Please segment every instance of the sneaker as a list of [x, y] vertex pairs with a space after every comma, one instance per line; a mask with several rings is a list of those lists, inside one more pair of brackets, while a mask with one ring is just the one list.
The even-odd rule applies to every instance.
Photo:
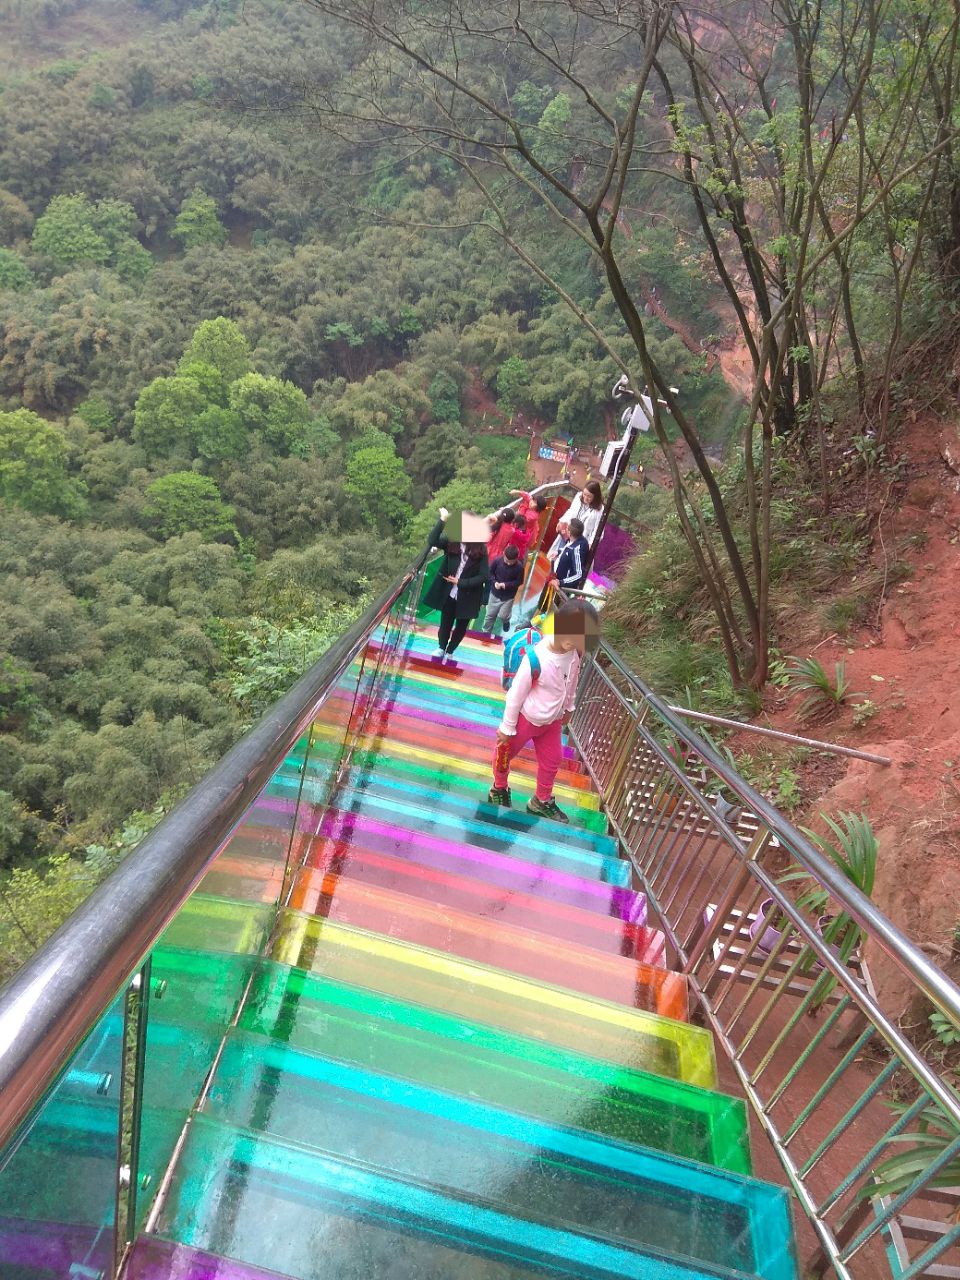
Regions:
[[564, 823], [569, 823], [569, 818], [560, 808], [553, 797], [546, 801], [541, 801], [534, 795], [526, 806], [527, 812], [535, 816], [549, 818]]
[[444, 648], [438, 647], [430, 655], [431, 659], [443, 659], [445, 655]]
[[511, 792], [509, 788], [501, 788], [493, 787], [489, 790], [488, 797], [488, 803], [505, 807], [511, 807], [512, 801]]

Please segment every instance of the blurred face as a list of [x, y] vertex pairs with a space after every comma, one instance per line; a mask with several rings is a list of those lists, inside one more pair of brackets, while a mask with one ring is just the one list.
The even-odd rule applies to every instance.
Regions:
[[582, 654], [585, 646], [585, 639], [582, 633], [580, 634], [555, 634], [553, 641], [554, 648], [561, 653], [568, 653], [576, 650]]
[[595, 618], [583, 613], [566, 614], [559, 612], [555, 615], [553, 641], [554, 649], [564, 654], [574, 651], [583, 654], [596, 648], [599, 638], [598, 626]]

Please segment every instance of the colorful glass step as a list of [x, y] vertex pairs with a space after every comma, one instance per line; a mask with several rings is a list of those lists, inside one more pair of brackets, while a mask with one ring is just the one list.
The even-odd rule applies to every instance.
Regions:
[[261, 1038], [232, 1034], [227, 1039], [203, 1109], [205, 1114], [241, 1129], [261, 1131], [286, 1143], [296, 1143], [339, 1161], [355, 1161], [417, 1187], [431, 1187], [520, 1216], [643, 1250], [764, 1276], [766, 1280], [793, 1280], [786, 1191], [747, 1178], [539, 1121], [516, 1113], [324, 1059]]
[[[463, 758], [449, 750], [440, 750], [435, 747], [412, 744], [394, 739], [386, 740], [368, 735], [359, 735], [357, 741], [357, 758], [370, 754], [400, 761], [408, 761], [427, 768], [443, 769], [472, 778], [482, 779], [487, 789], [491, 784], [491, 759], [479, 760]], [[587, 781], [584, 774], [579, 780], [580, 785], [574, 786], [558, 780], [554, 788], [554, 795], [565, 808], [572, 804], [595, 811], [599, 810], [599, 801], [595, 794], [586, 789]], [[535, 766], [532, 761], [519, 757], [511, 771], [511, 787], [527, 795], [532, 794], [535, 777]], [[339, 735], [323, 726], [315, 731], [318, 739], [339, 742]]]
[[[465, 798], [486, 797], [490, 784], [489, 773], [484, 779], [457, 769], [457, 761], [452, 761], [442, 769], [422, 765], [403, 759], [394, 759], [368, 751], [358, 751], [353, 758], [354, 768], [365, 775], [370, 774], [417, 782], [430, 789]], [[571, 830], [579, 827], [601, 834], [607, 834], [607, 820], [605, 815], [591, 805], [596, 797], [586, 792], [568, 812]], [[523, 806], [534, 791], [535, 780], [517, 776], [511, 778], [511, 787], [514, 794], [514, 811], [523, 812]]]
[[429, 661], [414, 663], [405, 662], [395, 665], [390, 673], [393, 678], [393, 689], [388, 682], [385, 692], [384, 704], [390, 704], [392, 694], [402, 697], [409, 689], [444, 691], [451, 702], [466, 704], [466, 699], [483, 699], [489, 706], [496, 700], [502, 705], [504, 693], [499, 689], [499, 682], [492, 674], [469, 667]]
[[161, 936], [160, 948], [184, 948], [202, 951], [254, 955], [261, 954], [275, 919], [274, 906], [240, 901], [195, 892]]
[[[368, 1223], [364, 1227], [364, 1238], [372, 1248], [396, 1259], [404, 1258], [404, 1269], [396, 1273], [400, 1280], [417, 1280], [429, 1276], [451, 1280], [467, 1274], [476, 1274], [475, 1267], [482, 1268], [483, 1280], [525, 1280], [529, 1277], [557, 1276], [557, 1271], [524, 1266], [497, 1258], [485, 1258], [459, 1251], [452, 1245], [436, 1240], [430, 1242]], [[125, 1280], [287, 1280], [280, 1273], [151, 1236], [142, 1236], [135, 1246], [125, 1273]], [[388, 1272], [383, 1272], [379, 1280], [389, 1280]], [[369, 1280], [378, 1280], [378, 1275], [371, 1271]], [[407, 1257], [411, 1269], [405, 1269]], [[322, 1280], [334, 1280], [325, 1274]]]
[[[459, 745], [425, 729], [419, 731], [410, 721], [391, 727], [390, 737], [366, 732], [358, 737], [358, 746], [371, 747], [386, 754], [441, 764], [453, 760], [461, 767], [468, 766], [489, 779], [492, 767], [493, 741], [485, 742], [477, 746]], [[555, 788], [557, 796], [567, 795], [593, 808], [597, 807], [596, 797], [589, 794], [589, 780], [586, 775], [561, 767]], [[532, 751], [518, 756], [511, 766], [511, 777], [515, 773], [535, 777], [536, 766]], [[315, 737], [339, 739], [339, 730], [320, 725], [314, 727]]]
[[[541, 820], [524, 809], [488, 804], [486, 791], [472, 796], [415, 783], [410, 780], [391, 776], [383, 772], [354, 770], [345, 778], [343, 792], [337, 795], [338, 804], [342, 793], [354, 796], [354, 807], [368, 795], [381, 801], [410, 805], [436, 813], [443, 811], [464, 820], [476, 820], [503, 830], [519, 833], [518, 839], [528, 832], [532, 839], [543, 838], [544, 829]], [[585, 849], [606, 856], [617, 856], [618, 848], [615, 839], [607, 834], [570, 825], [563, 833], [564, 847]], [[300, 776], [288, 774], [285, 769], [271, 783], [272, 788], [281, 776], [286, 787], [297, 786]]]
[[344, 788], [337, 792], [335, 805], [331, 805], [317, 831], [318, 835], [336, 838], [340, 832], [352, 830], [355, 824], [378, 823], [406, 833], [405, 842], [416, 841], [427, 835], [473, 847], [478, 847], [542, 865], [567, 866], [568, 870], [601, 878], [610, 883], [630, 884], [631, 865], [620, 858], [613, 840], [605, 841], [602, 852], [571, 840], [557, 840], [555, 824], [535, 819], [533, 825], [519, 828], [508, 819], [502, 820], [498, 808], [491, 805], [492, 813], [464, 814], [452, 808], [432, 806], [423, 802]]
[[[488, 668], [494, 672], [498, 672], [502, 663], [503, 646], [501, 642], [491, 643], [476, 642], [465, 638], [454, 655], [458, 659], [468, 660]], [[436, 649], [435, 633], [429, 631], [413, 633], [406, 637], [401, 654], [429, 657]]]
[[89, 1030], [66, 1068], [25, 1121], [13, 1142], [0, 1151], [0, 1275], [15, 1280], [51, 1280], [52, 1275], [66, 1279], [77, 1262], [88, 1264], [93, 1275], [105, 1274], [113, 1259], [117, 1221], [116, 1171], [121, 1157], [121, 1104], [123, 997], [121, 994]]
[[[345, 779], [332, 798], [332, 802], [338, 810], [395, 816], [396, 821], [422, 830], [430, 825], [445, 828], [454, 839], [462, 832], [465, 840], [490, 839], [498, 843], [521, 841], [530, 846], [548, 849], [558, 844], [555, 826], [521, 808], [517, 809], [486, 803], [486, 795], [480, 804], [468, 799], [452, 798], [441, 792], [412, 788], [407, 783], [373, 777]], [[563, 832], [563, 848], [588, 856], [619, 861], [617, 842], [612, 837], [572, 828]], [[282, 770], [269, 782], [268, 795], [295, 804], [301, 785], [301, 777]], [[309, 806], [313, 804], [313, 788], [304, 785], [304, 798]], [[327, 803], [331, 798], [325, 792], [320, 803]]]
[[[335, 1160], [291, 1143], [284, 1143], [222, 1124], [200, 1114], [192, 1122], [171, 1190], [160, 1217], [158, 1233], [190, 1246], [266, 1268], [282, 1257], [287, 1272], [305, 1280], [419, 1280], [425, 1277], [483, 1276], [485, 1280], [506, 1280], [531, 1267], [584, 1280], [618, 1280], [626, 1275], [651, 1280], [733, 1279], [736, 1274], [722, 1267], [690, 1264], [499, 1211], [485, 1203], [402, 1182], [353, 1161]], [[469, 1262], [470, 1253], [483, 1263]]]
[[237, 1026], [291, 1046], [367, 1070], [401, 1077], [450, 1093], [538, 1117], [544, 1121], [667, 1152], [738, 1173], [751, 1172], [746, 1109], [742, 1101], [636, 1069], [646, 1064], [639, 1051], [636, 1065], [613, 1065], [588, 1055], [505, 1032], [281, 966], [265, 964], [258, 971]]
[[[460, 761], [483, 764], [487, 770], [491, 770], [496, 741], [495, 735], [499, 717], [486, 727], [478, 726], [467, 728], [459, 717], [415, 707], [372, 714], [364, 726], [366, 734], [383, 745], [397, 743], [443, 750]], [[575, 751], [570, 745], [562, 744], [560, 769], [556, 776], [556, 785], [589, 792], [589, 780]], [[527, 744], [511, 764], [511, 773], [517, 771], [535, 776], [537, 766], [533, 744]]]
[[534, 868], [557, 870], [575, 876], [625, 888], [631, 883], [632, 871], [629, 862], [613, 857], [605, 858], [574, 847], [565, 847], [561, 841], [529, 843], [514, 833], [507, 833], [501, 839], [482, 830], [468, 832], [466, 839], [457, 839], [454, 831], [448, 837], [440, 825], [437, 835], [430, 832], [430, 821], [424, 821], [421, 828], [404, 826], [404, 821], [416, 821], [411, 815], [398, 815], [399, 822], [390, 821], [390, 814], [381, 807], [377, 813], [346, 813], [333, 809], [325, 811], [317, 824], [317, 838], [364, 845], [390, 854], [413, 857], [429, 862], [433, 855], [462, 856], [463, 850], [485, 853]]
[[514, 1032], [585, 1051], [609, 1061], [636, 1063], [639, 1057], [657, 1073], [711, 1088], [717, 1083], [712, 1038], [708, 1032], [678, 1020], [686, 1014], [685, 995], [674, 986], [652, 989], [649, 997], [664, 1006], [659, 1014], [625, 1007], [522, 979], [487, 967], [357, 930], [314, 920], [294, 912], [284, 912], [272, 959], [342, 982]]
[[[572, 824], [535, 820], [522, 810], [536, 779], [529, 747], [511, 770], [515, 809], [488, 805], [493, 737], [503, 707], [500, 646], [467, 639], [455, 668], [429, 661], [435, 635], [429, 629], [403, 640], [379, 633], [332, 693], [167, 935], [154, 970], [167, 985], [152, 1030], [153, 1092], [144, 1114], [145, 1166], [150, 1176], [184, 1135], [158, 1229], [179, 1247], [137, 1246], [134, 1266], [214, 1268], [229, 1256], [237, 1280], [268, 1280], [271, 1271], [302, 1280], [496, 1280], [535, 1275], [656, 1280], [700, 1276], [795, 1280], [786, 1194], [751, 1179], [745, 1105], [717, 1093], [713, 1037], [687, 1022], [687, 980], [647, 963], [662, 956], [662, 939], [645, 925], [646, 903], [608, 831], [589, 777], [573, 749], [566, 746], [555, 792]], [[207, 1082], [211, 1086], [199, 1114], [185, 1109]], [[344, 730], [353, 725], [349, 756], [343, 757]]]
[[282, 1273], [255, 1267], [153, 1236], [142, 1235], [134, 1244], [124, 1272], [125, 1280], [285, 1280]]
[[[353, 754], [351, 777], [367, 777], [388, 778], [399, 785], [406, 783], [414, 788], [439, 793], [445, 803], [448, 796], [457, 801], [480, 804], [485, 802], [491, 782], [490, 773], [483, 777], [458, 771], [455, 760], [442, 768], [425, 766], [403, 759], [397, 759], [369, 750], [361, 750]], [[571, 834], [580, 828], [604, 835], [607, 829], [606, 817], [597, 810], [578, 804], [567, 811], [571, 820], [568, 829]], [[523, 814], [526, 801], [534, 793], [534, 779], [510, 778], [514, 797], [514, 813]], [[282, 769], [283, 776], [296, 776], [296, 765], [287, 760]], [[329, 749], [329, 744], [318, 744], [319, 749]], [[308, 761], [306, 776], [310, 777], [310, 765]]]
[[350, 857], [373, 854], [436, 870], [483, 880], [489, 885], [533, 894], [542, 899], [564, 903], [622, 920], [631, 921], [645, 918], [646, 905], [643, 895], [636, 891], [556, 869], [540, 867], [489, 851], [458, 846], [449, 842], [421, 841], [417, 843], [415, 864], [411, 859], [406, 844], [399, 847], [389, 833], [369, 829], [362, 832], [353, 831], [348, 840], [313, 839], [303, 860], [308, 867], [323, 870], [334, 869]]
[[274, 862], [251, 855], [228, 856], [229, 849], [217, 857], [216, 862], [200, 883], [199, 892], [203, 894], [266, 904], [277, 902], [282, 888], [284, 877], [284, 866], [278, 867]]
[[106, 1277], [113, 1263], [114, 1244], [112, 1226], [108, 1229], [54, 1220], [28, 1220], [7, 1216], [0, 1211], [0, 1277], [4, 1280], [72, 1280], [76, 1276]]
[[408, 700], [429, 700], [438, 705], [445, 703], [448, 709], [453, 705], [461, 708], [465, 719], [494, 723], [502, 712], [504, 693], [500, 687], [499, 677], [481, 677], [468, 683], [463, 680], [462, 674], [440, 664], [416, 665], [403, 662], [395, 666], [382, 691], [382, 700], [385, 705], [399, 705]]
[[[407, 894], [452, 910], [549, 935], [608, 954], [639, 958], [650, 945], [654, 931], [645, 927], [646, 904], [642, 894], [635, 898], [637, 921], [630, 921], [586, 909], [577, 902], [569, 904], [514, 887], [504, 890], [482, 879], [437, 870], [409, 860], [352, 849], [324, 859], [322, 867], [307, 866], [298, 871], [289, 905], [298, 910], [319, 915], [321, 899], [334, 893], [339, 879], [346, 876], [359, 883]], [[242, 861], [239, 870], [248, 872], [253, 859]]]
[[[373, 735], [391, 738], [394, 725], [403, 724], [410, 730], [432, 726], [432, 731], [441, 738], [450, 734], [492, 755], [495, 730], [501, 719], [502, 703], [490, 709], [490, 714], [482, 718], [466, 718], [458, 702], [452, 705], [448, 696], [432, 700], [420, 697], [415, 698], [405, 694], [403, 699], [380, 705], [369, 712], [365, 728]], [[571, 745], [565, 743], [560, 750], [564, 767], [578, 773], [583, 773], [577, 753]]]
[[[317, 909], [304, 914], [317, 921], [328, 921], [385, 935], [398, 941], [438, 950], [458, 957], [632, 1007], [659, 1008], [667, 998], [662, 989], [677, 986], [677, 998], [672, 1007], [683, 1008], [685, 980], [663, 969], [664, 936], [650, 930], [643, 955], [633, 958], [597, 951], [535, 931], [534, 919], [524, 928], [461, 912], [410, 895], [358, 883], [346, 876], [328, 876], [329, 893], [319, 899]], [[653, 989], [655, 1004], [650, 1004]]]
[[454, 664], [442, 662], [431, 655], [406, 652], [403, 656], [402, 665], [396, 669], [403, 676], [402, 697], [416, 689], [421, 690], [430, 689], [439, 690], [446, 686], [451, 689], [462, 687], [472, 695], [479, 695], [482, 690], [483, 695], [497, 702], [502, 708], [504, 696], [501, 686], [499, 672], [474, 662], [471, 655], [466, 655]]

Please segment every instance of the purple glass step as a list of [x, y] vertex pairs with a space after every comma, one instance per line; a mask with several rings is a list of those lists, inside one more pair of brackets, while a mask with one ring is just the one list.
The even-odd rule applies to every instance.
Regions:
[[126, 1271], [126, 1280], [276, 1280], [284, 1274], [265, 1270], [151, 1236], [141, 1236], [137, 1241], [131, 1254]]
[[79, 1274], [76, 1269], [77, 1260], [82, 1258], [91, 1276], [101, 1273], [105, 1277], [112, 1268], [113, 1238], [112, 1229], [99, 1229], [95, 1227], [40, 1221], [13, 1220], [0, 1217], [0, 1275], [4, 1274], [4, 1267], [22, 1268], [25, 1275], [34, 1270], [46, 1280], [69, 1280]]

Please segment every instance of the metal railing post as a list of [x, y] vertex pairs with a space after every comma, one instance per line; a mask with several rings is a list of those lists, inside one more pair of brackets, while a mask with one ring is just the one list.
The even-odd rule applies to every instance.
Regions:
[[[947, 1223], [940, 1235], [931, 1234], [926, 1196], [936, 1171], [960, 1154], [960, 1099], [925, 1053], [911, 1043], [873, 989], [858, 953], [843, 958], [769, 869], [774, 854], [783, 859], [892, 962], [917, 999], [928, 1001], [960, 1026], [960, 989], [810, 842], [672, 709], [648, 689], [607, 645], [601, 645], [585, 668], [585, 695], [574, 719], [576, 745], [605, 805], [609, 820], [701, 1009], [775, 1152], [820, 1245], [810, 1265], [845, 1280], [877, 1280], [881, 1247], [894, 1248], [903, 1274], [918, 1277], [960, 1239], [960, 1228]], [[942, 1151], [895, 1196], [884, 1199], [875, 1173], [923, 1123], [938, 1123], [949, 1137]], [[879, 1106], [906, 1079], [918, 1100], [890, 1121]], [[860, 1059], [875, 1044], [887, 1055], [882, 1072], [864, 1072]], [[688, 745], [685, 761], [672, 759], [660, 741], [670, 735]], [[726, 820], [704, 793], [711, 789], [733, 802]], [[687, 777], [687, 759], [696, 758], [704, 780]], [[630, 761], [641, 748], [645, 759], [634, 769]]]

